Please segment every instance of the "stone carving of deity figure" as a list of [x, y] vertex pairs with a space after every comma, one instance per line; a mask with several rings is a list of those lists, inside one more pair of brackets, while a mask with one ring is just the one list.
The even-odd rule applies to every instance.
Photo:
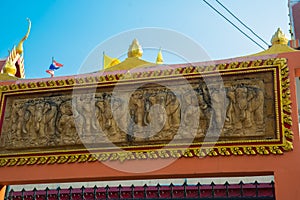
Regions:
[[96, 115], [99, 125], [99, 132], [103, 133], [105, 126], [104, 128], [105, 123], [104, 112], [105, 112], [104, 101], [104, 97], [102, 93], [101, 94], [101, 95], [97, 97], [96, 106], [97, 110], [96, 108]]
[[165, 94], [160, 91], [151, 91], [146, 101], [146, 115], [145, 120], [150, 130], [149, 135], [153, 136], [154, 135], [158, 134], [164, 128], [165, 120], [166, 122], [165, 103]]
[[32, 115], [30, 116], [25, 116], [26, 120], [30, 121], [30, 117], [32, 121], [33, 120], [34, 124], [33, 124], [35, 128], [30, 130], [34, 132], [33, 134], [31, 133], [34, 138], [37, 139], [40, 144], [44, 144], [48, 141], [49, 137], [54, 135], [55, 133], [55, 121], [57, 113], [57, 107], [55, 103], [51, 102], [44, 102], [44, 99], [42, 99], [37, 101], [37, 103], [33, 106], [29, 106], [28, 110], [29, 109], [30, 113], [25, 113], [28, 115]]
[[95, 104], [94, 95], [92, 94], [82, 94], [79, 96], [75, 97], [75, 107], [76, 113], [73, 114], [76, 114], [78, 116], [78, 120], [76, 121], [79, 121], [80, 125], [82, 124], [83, 130], [83, 136], [91, 135], [94, 131], [95, 130], [97, 130], [97, 123], [96, 117]]
[[111, 101], [111, 108], [114, 120], [117, 122], [116, 127], [117, 125], [119, 130], [124, 132], [127, 133], [128, 125], [129, 114], [127, 109], [128, 107], [128, 106], [123, 99], [125, 99], [126, 98], [117, 97], [113, 97]]
[[44, 113], [44, 106], [45, 106], [44, 102], [40, 101], [36, 104], [35, 103], [34, 111], [34, 115], [33, 113], [35, 125], [35, 133], [41, 138], [45, 137], [45, 124], [43, 123]]
[[22, 133], [26, 133], [27, 132], [25, 126], [24, 120], [26, 109], [24, 104], [23, 103], [19, 103], [15, 102], [12, 106], [12, 124], [11, 128], [13, 133], [14, 133], [16, 138], [14, 138], [18, 140], [22, 139]]
[[226, 115], [226, 97], [225, 88], [221, 85], [223, 84], [212, 84], [208, 85], [209, 94], [211, 107], [211, 114], [210, 125], [209, 127], [212, 132], [208, 132], [211, 134], [216, 135], [220, 135], [223, 127]]
[[[187, 92], [183, 94], [184, 108], [182, 119], [184, 123], [184, 126], [186, 130], [183, 136], [184, 137], [194, 137], [196, 134], [199, 127], [199, 117], [200, 119], [199, 112], [200, 112], [199, 107], [199, 102], [197, 96], [196, 96], [194, 91], [187, 91]], [[193, 135], [190, 134], [193, 133]]]
[[258, 131], [261, 132], [263, 128], [263, 112], [264, 96], [262, 90], [258, 88], [247, 86], [241, 85], [235, 86], [237, 87], [232, 87], [228, 90], [227, 95], [230, 101], [227, 111], [226, 118], [226, 128], [231, 130], [235, 135], [245, 134], [249, 130], [255, 129], [254, 132]]
[[209, 112], [210, 112], [208, 104], [210, 102], [206, 102], [205, 98], [204, 93], [202, 90], [200, 93], [199, 91], [197, 95], [199, 104], [199, 110], [200, 112], [199, 121], [198, 136], [202, 137], [203, 136], [204, 136], [208, 128], [210, 120], [211, 120]]
[[168, 92], [166, 96], [165, 111], [166, 109], [167, 118], [164, 129], [168, 130], [169, 129], [172, 127], [172, 128], [177, 129], [180, 125], [180, 113], [181, 115], [180, 103], [176, 95], [172, 92]]
[[104, 114], [103, 112], [104, 120], [104, 126], [105, 132], [108, 137], [109, 140], [114, 142], [117, 141], [119, 131], [117, 123], [114, 118], [115, 112], [114, 114], [114, 110], [112, 110], [112, 99], [111, 94], [105, 94], [104, 97]]
[[57, 105], [53, 102], [48, 101], [50, 102], [45, 102], [44, 109], [43, 123], [44, 123], [46, 127], [45, 128], [45, 132], [48, 137], [50, 136], [54, 136], [55, 134], [55, 124], [57, 113]]
[[58, 119], [57, 126], [58, 132], [59, 130], [61, 140], [63, 144], [69, 144], [69, 145], [77, 143], [79, 139], [75, 123], [75, 119], [73, 114], [73, 110], [71, 100], [62, 102], [60, 106], [59, 105], [59, 110], [61, 115]]
[[134, 121], [138, 127], [142, 127], [144, 124], [145, 107], [144, 106], [145, 101], [144, 97], [143, 92], [142, 90], [138, 90], [134, 92], [131, 97], [129, 103], [131, 115], [132, 116]]

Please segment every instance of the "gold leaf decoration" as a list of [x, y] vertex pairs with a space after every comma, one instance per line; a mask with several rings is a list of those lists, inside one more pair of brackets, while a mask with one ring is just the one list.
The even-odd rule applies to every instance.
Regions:
[[233, 155], [242, 155], [243, 153], [240, 149], [239, 147], [231, 147], [230, 149]]
[[250, 155], [255, 155], [256, 154], [255, 149], [254, 151], [252, 147], [243, 147], [243, 150], [245, 154]]
[[287, 151], [293, 150], [293, 146], [292, 142], [288, 141], [285, 141], [285, 145], [283, 147], [284, 150]]
[[274, 154], [283, 154], [283, 151], [277, 146], [271, 146], [273, 147], [269, 147], [270, 152]]
[[284, 134], [286, 138], [293, 139], [293, 134], [291, 130], [287, 128], [284, 128]]
[[269, 152], [266, 147], [262, 146], [258, 147], [256, 147], [256, 150], [259, 154], [264, 155], [268, 155], [269, 153]]

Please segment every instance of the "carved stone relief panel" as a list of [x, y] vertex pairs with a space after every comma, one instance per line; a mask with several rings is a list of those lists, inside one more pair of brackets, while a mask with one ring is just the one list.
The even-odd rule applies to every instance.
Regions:
[[269, 58], [271, 59], [226, 63], [208, 66], [177, 66], [173, 68], [163, 69], [160, 65], [158, 69], [148, 68], [124, 74], [109, 73], [105, 75], [96, 74], [32, 82], [20, 80], [20, 82], [0, 85], [0, 166], [85, 162], [142, 159], [216, 156], [221, 155], [253, 155], [282, 154], [293, 149], [292, 101], [290, 88], [289, 69], [285, 58]]
[[1, 135], [1, 145], [3, 150], [26, 148], [32, 147], [37, 148], [54, 148], [63, 149], [66, 145], [74, 148], [81, 147], [85, 144], [108, 144], [113, 143], [119, 146], [163, 144], [173, 140], [179, 143], [192, 138], [195, 143], [200, 142], [206, 137], [216, 138], [220, 141], [254, 140], [261, 139], [274, 139], [278, 136], [272, 131], [275, 125], [274, 94], [266, 91], [273, 90], [272, 73], [260, 73], [253, 75], [249, 74], [236, 76], [223, 77], [222, 82], [216, 81], [207, 83], [201, 78], [189, 80], [191, 90], [185, 90], [180, 82], [174, 83], [176, 87], [170, 88], [154, 83], [144, 85], [133, 91], [129, 92], [128, 88], [120, 91], [118, 95], [114, 95], [112, 89], [102, 90], [98, 89], [93, 93], [86, 92], [76, 93], [60, 93], [24, 95], [26, 97], [7, 97], [6, 107]]

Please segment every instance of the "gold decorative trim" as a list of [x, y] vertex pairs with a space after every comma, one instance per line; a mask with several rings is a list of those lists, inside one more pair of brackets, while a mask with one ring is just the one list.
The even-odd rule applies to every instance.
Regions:
[[203, 75], [216, 72], [223, 73], [234, 73], [238, 74], [239, 70], [252, 69], [254, 73], [271, 67], [276, 68], [274, 75], [274, 91], [276, 95], [275, 101], [276, 116], [276, 128], [279, 138], [269, 141], [265, 140], [249, 141], [239, 141], [231, 144], [230, 142], [221, 142], [212, 147], [205, 146], [200, 148], [198, 144], [188, 148], [183, 148], [179, 146], [175, 146], [168, 148], [151, 150], [145, 146], [136, 148], [123, 148], [128, 151], [93, 150], [93, 153], [87, 152], [79, 153], [79, 150], [41, 153], [27, 153], [23, 155], [0, 155], [0, 167], [7, 166], [15, 166], [32, 165], [76, 163], [103, 161], [123, 161], [136, 159], [140, 160], [147, 159], [193, 157], [216, 156], [262, 155], [268, 155], [270, 154], [279, 155], [286, 151], [291, 151], [293, 148], [293, 134], [291, 129], [292, 123], [292, 118], [289, 72], [286, 58], [273, 58], [273, 59], [238, 62], [207, 66], [191, 66], [176, 68], [169, 68], [166, 70], [146, 71], [133, 73], [119, 74], [109, 74], [102, 76], [92, 75], [85, 77], [75, 77], [58, 80], [51, 80], [32, 82], [22, 82], [17, 84], [3, 85], [0, 86], [1, 96], [1, 111], [3, 112], [4, 104], [3, 97], [8, 94], [21, 94], [25, 92], [63, 91], [78, 86], [82, 87], [97, 86], [111, 86], [118, 82], [118, 84], [123, 82], [127, 84], [133, 81], [141, 81], [150, 78], [154, 78], [168, 80], [178, 76], [192, 77], [195, 75]]
[[[54, 155], [30, 156], [26, 157], [4, 158], [0, 158], [0, 167], [7, 166], [12, 166], [35, 165], [51, 164], [78, 163], [93, 162], [100, 161], [100, 162], [107, 161], [119, 161], [123, 162], [127, 160], [132, 160], [139, 159], [137, 160], [154, 159], [163, 158], [200, 157], [211, 156], [209, 157], [218, 156], [228, 156], [251, 155], [266, 155], [273, 154], [278, 155], [283, 153], [282, 149], [278, 146], [272, 146], [268, 147], [264, 146], [258, 146], [254, 147], [232, 147], [210, 148], [195, 148], [183, 149], [149, 150], [131, 151], [113, 152], [91, 153], [74, 154]], [[290, 141], [287, 145], [291, 145]]]

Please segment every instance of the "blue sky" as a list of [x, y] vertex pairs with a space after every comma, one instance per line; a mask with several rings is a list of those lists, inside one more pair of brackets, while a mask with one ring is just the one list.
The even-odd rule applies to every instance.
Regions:
[[[64, 67], [56, 72], [56, 76], [78, 74], [82, 64], [90, 53], [96, 46], [121, 33], [135, 29], [141, 29], [147, 27], [153, 27], [170, 30], [185, 35], [194, 41], [205, 50], [210, 59], [216, 60], [241, 56], [258, 52], [263, 50], [248, 39], [217, 14], [201, 0], [121, 0], [17, 0], [13, 1], [1, 0], [0, 35], [0, 57], [6, 57], [9, 49], [16, 45], [26, 32], [27, 28], [27, 17], [31, 18], [32, 24], [31, 34], [24, 44], [26, 78], [37, 78], [50, 77], [44, 72], [50, 65], [52, 55], [59, 62], [63, 63]], [[219, 0], [260, 36], [269, 43], [272, 36], [278, 27], [282, 29], [288, 38], [290, 38], [289, 29], [288, 5], [287, 0], [241, 0], [237, 1], [229, 0]], [[105, 50], [109, 56], [116, 57], [121, 55], [110, 55], [111, 49], [120, 49], [125, 54], [132, 40], [130, 39]], [[231, 17], [213, 0], [207, 0], [238, 25], [238, 22]], [[154, 62], [156, 56], [151, 52], [144, 51], [143, 59]], [[165, 63], [174, 63], [181, 61], [171, 56], [165, 56]], [[99, 69], [101, 69], [102, 52], [99, 52]], [[140, 42], [143, 46], [143, 38], [137, 38]], [[240, 26], [247, 34], [251, 33]], [[157, 49], [164, 46], [159, 46], [156, 40]], [[262, 45], [267, 48], [263, 43], [256, 39]], [[185, 45], [178, 42], [178, 46]]]

